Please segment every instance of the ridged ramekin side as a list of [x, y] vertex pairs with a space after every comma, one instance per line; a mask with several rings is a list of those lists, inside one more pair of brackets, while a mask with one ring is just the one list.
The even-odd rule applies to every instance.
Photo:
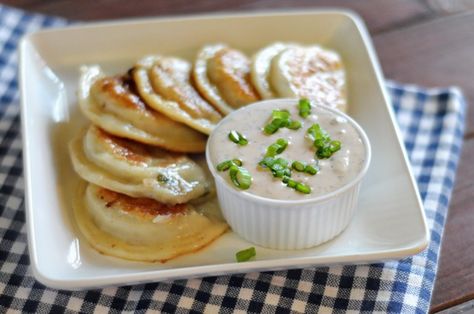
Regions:
[[317, 203], [293, 204], [289, 203], [283, 204], [278, 204], [259, 202], [240, 196], [229, 186], [222, 184], [217, 185], [218, 195], [222, 211], [227, 221], [234, 231], [245, 239], [258, 245], [265, 247], [277, 249], [302, 249], [318, 245], [331, 239], [340, 233], [346, 228], [354, 213], [357, 203], [360, 182], [334, 197]]

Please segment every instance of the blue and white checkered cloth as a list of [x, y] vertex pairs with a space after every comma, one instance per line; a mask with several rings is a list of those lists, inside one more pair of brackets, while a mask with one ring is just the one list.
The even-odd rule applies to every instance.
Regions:
[[144, 312], [148, 310], [163, 312], [266, 312], [363, 312], [424, 313], [428, 311], [436, 272], [442, 234], [462, 143], [466, 103], [460, 92], [456, 88], [438, 89], [428, 89], [391, 82], [387, 84], [424, 205], [431, 237], [429, 248], [422, 253], [402, 260], [368, 265], [319, 267], [284, 271], [255, 273], [129, 286], [77, 292], [61, 291], [47, 288], [35, 280], [29, 268], [25, 229], [24, 190], [23, 186], [16, 47], [19, 39], [23, 34], [44, 27], [65, 25], [65, 20], [27, 13], [0, 5], [0, 290], [0, 312], [11, 310], [25, 312], [76, 312], [111, 311]]

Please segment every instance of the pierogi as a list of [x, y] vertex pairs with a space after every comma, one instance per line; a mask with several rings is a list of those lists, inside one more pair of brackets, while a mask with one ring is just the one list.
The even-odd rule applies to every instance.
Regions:
[[278, 97], [276, 93], [271, 86], [269, 81], [271, 69], [271, 62], [274, 57], [284, 50], [290, 47], [296, 46], [296, 44], [288, 43], [282, 43], [278, 42], [265, 47], [260, 50], [254, 55], [252, 59], [251, 70], [251, 77], [252, 83], [262, 98], [267, 99], [277, 98]]
[[184, 155], [168, 152], [155, 147], [149, 146], [113, 136], [95, 126], [91, 126], [70, 143], [70, 154], [75, 171], [85, 180], [108, 189], [134, 197], [144, 197], [151, 198], [163, 203], [172, 204], [184, 203], [200, 196], [209, 190], [210, 183], [201, 167], [188, 157]]
[[339, 55], [335, 52], [328, 50], [316, 45], [310, 46], [303, 46], [291, 43], [275, 43], [262, 49], [255, 54], [252, 61], [252, 81], [261, 96], [266, 99], [275, 98], [307, 98], [313, 100], [317, 104], [323, 104], [343, 111], [347, 111], [345, 88], [345, 73], [342, 61]]
[[197, 206], [188, 204], [168, 205], [146, 198], [134, 198], [93, 185], [82, 182], [74, 202], [74, 215], [79, 229], [91, 246], [103, 254], [130, 260], [149, 262], [164, 262], [177, 256], [196, 251], [211, 243], [228, 229], [228, 225], [213, 212], [216, 209], [205, 202]]
[[227, 114], [236, 109], [259, 100], [260, 99], [258, 95], [250, 81], [250, 60], [241, 52], [222, 44], [204, 46], [198, 53], [193, 70], [193, 75], [196, 86], [202, 95], [218, 109], [222, 114]]
[[158, 56], [145, 57], [137, 63], [131, 71], [139, 93], [149, 106], [174, 120], [182, 123], [205, 134], [209, 134], [222, 117], [222, 116], [216, 109], [200, 96], [191, 83], [191, 63], [182, 59], [171, 57]]
[[114, 135], [131, 139], [143, 143], [159, 146], [172, 151], [181, 152], [201, 152], [205, 151], [206, 136], [195, 130], [181, 123], [175, 121], [149, 108], [136, 93], [134, 83], [128, 75], [107, 78], [98, 66], [81, 67], [81, 74], [78, 93], [79, 105], [84, 114], [95, 124]]

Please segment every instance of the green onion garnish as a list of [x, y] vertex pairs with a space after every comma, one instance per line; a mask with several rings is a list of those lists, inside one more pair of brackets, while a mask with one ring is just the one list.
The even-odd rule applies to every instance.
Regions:
[[316, 173], [320, 170], [316, 167], [314, 167], [310, 165], [306, 165], [305, 169], [304, 167], [304, 172], [308, 174], [313, 175], [318, 174]]
[[218, 171], [224, 171], [229, 170], [229, 173], [231, 180], [235, 186], [241, 189], [248, 189], [252, 182], [252, 178], [248, 170], [242, 167], [242, 161], [238, 159], [234, 159], [225, 161], [219, 163], [216, 167]]
[[302, 125], [301, 122], [300, 122], [296, 120], [292, 120], [287, 127], [288, 128], [293, 130], [297, 130], [297, 129], [301, 128]]
[[313, 141], [313, 145], [316, 149], [316, 156], [321, 159], [326, 159], [330, 157], [341, 148], [341, 142], [336, 140], [332, 140], [327, 132], [321, 128], [320, 124], [313, 124], [308, 130], [308, 134]]
[[269, 135], [274, 134], [279, 128], [280, 127], [276, 125], [271, 123], [267, 125], [264, 128], [264, 133], [268, 134]]
[[272, 113], [272, 119], [278, 119], [285, 120], [289, 120], [290, 116], [290, 114], [288, 110], [273, 110]]
[[216, 169], [219, 171], [224, 171], [228, 170], [231, 166], [236, 166], [240, 167], [243, 164], [241, 160], [237, 159], [233, 159], [231, 160], [223, 161], [216, 166]]
[[275, 143], [279, 145], [280, 147], [280, 149], [276, 152], [279, 154], [283, 152], [286, 148], [288, 145], [288, 141], [282, 138], [279, 138]]
[[302, 98], [301, 100], [300, 98], [298, 105], [299, 111], [299, 115], [303, 118], [305, 118], [310, 115], [311, 111], [311, 104], [309, 100], [307, 99]]
[[228, 161], [224, 161], [218, 164], [216, 168], [219, 171], [224, 171], [228, 170], [231, 166], [236, 165], [233, 160], [226, 160]]
[[230, 167], [229, 172], [231, 180], [235, 186], [241, 189], [247, 189], [251, 186], [252, 180], [252, 178], [250, 174], [247, 169], [234, 165]]
[[235, 165], [240, 166], [242, 166], [243, 163], [242, 162], [240, 159], [233, 159], [232, 161]]
[[288, 187], [292, 188], [296, 188], [297, 184], [298, 184], [295, 180], [289, 179], [287, 183], [286, 183]]
[[268, 168], [272, 173], [273, 177], [284, 178], [285, 176], [290, 177], [291, 175], [291, 170], [288, 166], [289, 162], [286, 160], [282, 158], [265, 157], [264, 159], [259, 162], [259, 165], [264, 168]]
[[297, 191], [305, 194], [309, 194], [311, 192], [311, 188], [309, 186], [302, 183], [297, 183], [295, 189]]
[[296, 181], [288, 177], [284, 177], [282, 181], [284, 183], [288, 186], [286, 187], [292, 188], [301, 193], [308, 194], [311, 192], [311, 188], [307, 185], [303, 183], [299, 182]]
[[293, 167], [291, 168], [299, 172], [304, 172], [311, 175], [315, 175], [319, 171], [319, 167], [316, 165], [317, 166], [307, 165], [306, 163], [299, 161], [294, 161], [291, 166]]
[[267, 148], [265, 156], [273, 157], [277, 155], [277, 151], [281, 148], [280, 147], [277, 143], [273, 143]]
[[272, 120], [270, 124], [266, 125], [264, 128], [264, 132], [269, 135], [272, 134], [273, 134], [280, 128], [285, 127], [290, 123], [288, 119], [284, 119], [276, 118]]
[[237, 262], [244, 262], [249, 260], [253, 257], [256, 256], [256, 251], [255, 247], [251, 247], [240, 251], [236, 253], [236, 258]]
[[239, 145], [243, 146], [248, 144], [248, 141], [246, 137], [237, 131], [235, 130], [233, 130], [229, 132], [228, 137], [231, 141]]
[[274, 143], [269, 146], [266, 151], [265, 157], [273, 157], [277, 155], [277, 154], [281, 154], [287, 147], [288, 145], [288, 141], [282, 138], [280, 138]]
[[292, 168], [297, 171], [299, 172], [303, 172], [305, 169], [306, 165], [302, 162], [298, 161], [294, 161], [292, 164]]
[[166, 175], [162, 174], [158, 174], [157, 178], [157, 182], [158, 181], [162, 183], [165, 183], [169, 181], [169, 179]]
[[290, 128], [288, 129], [296, 130], [300, 128], [301, 126], [301, 122], [291, 120], [291, 116], [288, 110], [273, 110], [272, 113], [272, 118], [271, 122], [264, 127], [263, 131], [268, 135], [274, 134], [279, 129], [285, 127]]

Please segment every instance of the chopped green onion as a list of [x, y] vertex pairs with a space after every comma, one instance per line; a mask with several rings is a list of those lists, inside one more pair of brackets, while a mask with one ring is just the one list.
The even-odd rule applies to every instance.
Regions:
[[305, 169], [306, 165], [303, 163], [299, 161], [294, 161], [292, 164], [292, 168], [297, 171], [299, 172], [303, 172]]
[[277, 155], [277, 154], [281, 154], [287, 147], [288, 145], [288, 141], [284, 139], [281, 138], [276, 141], [276, 142], [272, 144], [268, 147], [266, 152], [265, 157], [273, 157]]
[[273, 173], [274, 177], [280, 178], [287, 177], [291, 176], [291, 170], [287, 168], [285, 168], [280, 170], [274, 171], [272, 169], [272, 175]]
[[276, 144], [278, 143], [272, 143], [267, 149], [265, 156], [273, 157], [277, 155], [278, 153], [276, 152], [280, 149], [280, 145]]
[[276, 152], [279, 154], [283, 152], [286, 148], [288, 145], [288, 141], [282, 138], [279, 138], [275, 143], [279, 145], [280, 147], [278, 151]]
[[341, 144], [340, 141], [331, 141], [328, 143], [324, 143], [324, 145], [320, 146], [317, 147], [317, 151], [316, 154], [318, 158], [322, 158], [323, 159], [331, 157], [331, 156], [341, 148]]
[[266, 125], [264, 128], [264, 132], [267, 134], [273, 134], [280, 128], [285, 127], [290, 123], [288, 119], [284, 119], [276, 118], [272, 120], [270, 124]]
[[309, 100], [307, 99], [302, 98], [301, 100], [300, 98], [298, 105], [299, 111], [299, 115], [303, 118], [305, 118], [310, 115], [311, 111], [311, 104]]
[[288, 110], [273, 110], [272, 113], [272, 118], [271, 122], [264, 127], [263, 131], [268, 135], [274, 134], [279, 129], [285, 127], [289, 128], [290, 129], [295, 130], [299, 129], [302, 125], [301, 122], [291, 120], [291, 116]]
[[297, 184], [298, 184], [295, 180], [289, 179], [287, 183], [287, 186], [291, 188], [296, 188]]
[[216, 167], [218, 171], [224, 171], [229, 170], [229, 173], [231, 180], [235, 186], [241, 189], [248, 189], [252, 182], [252, 178], [248, 170], [242, 167], [242, 161], [238, 159], [232, 159], [219, 163]]
[[242, 167], [239, 167], [235, 165], [232, 165], [229, 170], [229, 172], [231, 180], [235, 186], [241, 189], [247, 189], [251, 186], [252, 178], [248, 170]]
[[229, 169], [233, 164], [233, 161], [231, 160], [226, 160], [228, 161], [224, 161], [218, 164], [216, 168], [219, 171], [225, 171]]
[[236, 253], [236, 258], [237, 262], [244, 262], [250, 260], [251, 258], [256, 256], [256, 251], [255, 247], [251, 247], [240, 251]]
[[271, 123], [267, 125], [264, 128], [264, 133], [268, 134], [269, 135], [274, 134], [279, 128], [280, 127], [276, 125]]
[[297, 183], [295, 188], [296, 190], [297, 191], [305, 194], [309, 194], [311, 192], [311, 188], [309, 186], [302, 183]]
[[275, 161], [275, 159], [271, 157], [265, 157], [264, 159], [259, 162], [259, 165], [265, 168], [270, 168], [272, 166]]
[[288, 177], [283, 177], [283, 178], [282, 182], [286, 184], [287, 186], [288, 187], [294, 189], [299, 192], [301, 193], [308, 194], [311, 192], [311, 188], [307, 185], [300, 182], [298, 182]]
[[235, 165], [240, 166], [242, 166], [243, 163], [242, 162], [240, 159], [233, 159], [232, 161]]
[[305, 169], [304, 167], [304, 172], [308, 174], [313, 175], [317, 174], [318, 170], [317, 168], [310, 165], [306, 165]]
[[242, 166], [243, 162], [239, 159], [233, 159], [231, 160], [223, 161], [216, 166], [216, 169], [219, 171], [224, 171], [228, 170], [231, 166]]
[[281, 178], [286, 176], [290, 177], [291, 175], [291, 171], [288, 167], [289, 162], [286, 160], [282, 158], [265, 157], [264, 159], [259, 162], [259, 165], [263, 167], [264, 168], [269, 168], [272, 173], [273, 176], [276, 177]]
[[157, 178], [157, 182], [158, 181], [162, 183], [165, 183], [169, 181], [169, 179], [166, 175], [162, 174], [158, 174]]
[[307, 131], [311, 139], [316, 142], [317, 141], [326, 141], [329, 137], [328, 133], [324, 130], [323, 130], [319, 124], [313, 124]]
[[233, 130], [229, 132], [228, 137], [231, 141], [239, 145], [243, 146], [248, 144], [248, 141], [246, 137], [237, 131], [235, 130]]
[[272, 113], [272, 118], [275, 119], [288, 120], [290, 118], [290, 114], [288, 110], [273, 110]]
[[304, 172], [311, 175], [316, 175], [319, 170], [319, 168], [311, 165], [308, 165], [303, 162], [298, 161], [294, 161], [292, 164], [292, 169], [293, 169], [299, 172]]
[[335, 152], [339, 150], [340, 150], [341, 146], [341, 142], [337, 140], [333, 140], [332, 142], [331, 140], [331, 149], [334, 153]]
[[341, 142], [336, 140], [332, 140], [327, 132], [321, 128], [320, 124], [313, 124], [308, 130], [308, 134], [313, 141], [313, 145], [316, 149], [316, 156], [321, 159], [325, 159], [330, 157], [341, 148]]
[[287, 127], [288, 128], [293, 130], [297, 130], [297, 129], [301, 128], [302, 125], [301, 122], [300, 122], [296, 120], [292, 120]]

